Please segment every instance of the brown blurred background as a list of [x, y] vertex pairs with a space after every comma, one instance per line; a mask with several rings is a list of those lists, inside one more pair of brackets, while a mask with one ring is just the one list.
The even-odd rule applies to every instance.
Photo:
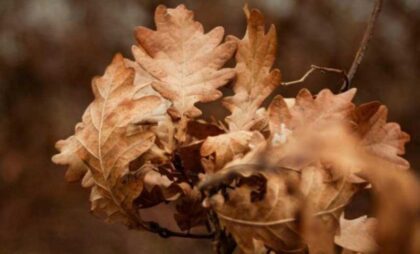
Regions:
[[[50, 161], [51, 155], [55, 153], [54, 144], [58, 139], [64, 138], [71, 134], [83, 111], [91, 100], [90, 79], [95, 75], [100, 75], [115, 53], [120, 52], [131, 59], [130, 46], [134, 43], [133, 28], [138, 25], [153, 26], [153, 10], [160, 2], [174, 8], [180, 2], [195, 11], [196, 17], [207, 30], [219, 25], [224, 26], [227, 33], [242, 37], [245, 27], [245, 20], [242, 12], [243, 0], [172, 1], [132, 0], [126, 1], [94, 0], [0, 0], [0, 253], [186, 253], [210, 253], [210, 243], [200, 240], [163, 239], [147, 233], [130, 231], [119, 225], [108, 225], [89, 214], [88, 191], [75, 184], [64, 183], [64, 168], [53, 165]], [[416, 132], [420, 127], [420, 0], [385, 0], [385, 4], [366, 56], [352, 84], [359, 89], [356, 101], [360, 103], [378, 99], [390, 107], [390, 120], [399, 122], [412, 137], [412, 142], [408, 145], [406, 157], [411, 161], [413, 168], [420, 168], [420, 134]], [[247, 1], [251, 7], [260, 8], [267, 18], [267, 23], [274, 23], [278, 30], [278, 56], [277, 65], [282, 71], [284, 81], [297, 79], [313, 64], [344, 69], [348, 69], [361, 39], [374, 0], [263, 0]], [[341, 83], [340, 78], [323, 74], [315, 74], [303, 84], [287, 88], [280, 88], [276, 91], [286, 96], [292, 96], [304, 86], [315, 92], [325, 87], [337, 90]]]

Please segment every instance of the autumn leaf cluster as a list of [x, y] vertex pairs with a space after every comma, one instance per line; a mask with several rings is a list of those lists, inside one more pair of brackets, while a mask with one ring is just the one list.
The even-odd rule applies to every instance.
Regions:
[[[263, 104], [281, 83], [281, 72], [273, 66], [277, 49], [276, 30], [273, 25], [266, 31], [264, 18], [258, 10], [245, 8], [247, 27], [243, 39], [224, 35], [224, 28], [217, 27], [206, 33], [200, 23], [194, 20], [193, 13], [181, 5], [173, 9], [158, 5], [155, 14], [156, 31], [140, 26], [134, 31], [138, 43], [132, 47], [133, 60], [116, 55], [101, 77], [93, 78], [92, 85], [94, 98], [76, 126], [74, 135], [57, 142], [58, 154], [52, 158], [55, 163], [69, 166], [65, 176], [68, 181], [81, 181], [82, 186], [90, 190], [91, 211], [109, 222], [122, 222], [131, 228], [153, 231], [154, 222], [147, 221], [141, 216], [142, 209], [154, 207], [162, 203], [173, 204], [175, 221], [183, 232], [205, 225], [233, 237], [237, 253], [337, 253], [371, 253], [380, 250], [390, 253], [402, 245], [395, 240], [402, 232], [409, 236], [415, 234], [415, 225], [401, 227], [402, 220], [380, 224], [381, 220], [391, 219], [400, 215], [394, 209], [415, 214], [419, 203], [412, 197], [420, 190], [408, 171], [409, 163], [401, 157], [409, 137], [398, 124], [387, 122], [387, 108], [376, 101], [356, 106], [352, 102], [356, 88], [335, 95], [326, 89], [313, 96], [307, 89], [301, 90], [295, 98], [284, 98], [277, 94], [266, 109]], [[377, 193], [377, 219], [367, 215], [347, 220], [344, 210], [357, 192], [373, 188]], [[230, 114], [224, 119], [205, 120], [196, 104], [216, 101], [223, 95], [219, 88], [231, 84], [233, 95], [219, 100]], [[408, 253], [416, 248], [414, 241], [405, 240], [404, 247]], [[390, 195], [383, 193], [391, 185], [398, 189]], [[236, 63], [233, 68], [224, 67], [232, 57]], [[399, 200], [393, 208], [387, 203]]]

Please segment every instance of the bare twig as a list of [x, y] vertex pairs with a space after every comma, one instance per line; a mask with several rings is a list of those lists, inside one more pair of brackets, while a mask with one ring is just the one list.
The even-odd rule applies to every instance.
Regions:
[[216, 234], [212, 232], [207, 234], [193, 234], [188, 232], [186, 233], [180, 232], [176, 232], [160, 226], [158, 223], [154, 222], [149, 222], [149, 226], [148, 231], [157, 234], [163, 238], [176, 237], [184, 238], [201, 239], [213, 239], [215, 235]]
[[282, 82], [281, 85], [286, 86], [297, 84], [304, 82], [310, 75], [312, 73], [315, 71], [334, 73], [341, 75], [344, 81], [344, 85], [345, 86], [341, 87], [340, 92], [348, 90], [349, 86], [349, 79], [347, 75], [344, 70], [337, 69], [333, 68], [317, 66], [312, 64], [310, 68], [300, 79], [296, 80], [287, 82]]
[[321, 67], [313, 65], [311, 67], [300, 79], [286, 82], [282, 82], [281, 85], [287, 86], [301, 83], [305, 81], [311, 73], [316, 70], [320, 70], [326, 72], [332, 72], [337, 73], [343, 75], [344, 82], [341, 88], [340, 87], [340, 92], [343, 92], [349, 89], [352, 81], [357, 71], [358, 67], [362, 61], [366, 51], [368, 44], [371, 39], [373, 35], [375, 25], [380, 13], [383, 4], [383, 0], [375, 0], [374, 6], [361, 42], [347, 75], [344, 70], [326, 67]]
[[[365, 31], [361, 42], [358, 50], [355, 56], [351, 66], [348, 72], [348, 76], [349, 82], [350, 84], [365, 54], [368, 44], [372, 37], [373, 36], [374, 28], [382, 6], [383, 0], [375, 0], [374, 6]], [[344, 88], [345, 84], [343, 84]]]

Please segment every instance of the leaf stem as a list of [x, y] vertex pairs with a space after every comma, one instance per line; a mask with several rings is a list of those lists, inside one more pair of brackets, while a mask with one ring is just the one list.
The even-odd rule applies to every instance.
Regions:
[[350, 86], [350, 80], [348, 76], [344, 70], [334, 68], [318, 66], [316, 65], [311, 65], [310, 69], [299, 79], [294, 81], [282, 82], [281, 85], [286, 86], [302, 83], [315, 71], [319, 71], [324, 72], [333, 73], [341, 75], [344, 81], [344, 85], [340, 88], [340, 92], [342, 92], [348, 90]]

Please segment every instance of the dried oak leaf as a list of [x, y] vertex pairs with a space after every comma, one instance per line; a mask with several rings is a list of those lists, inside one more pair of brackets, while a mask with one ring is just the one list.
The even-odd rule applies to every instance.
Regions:
[[56, 144], [61, 153], [54, 156], [53, 161], [57, 163], [70, 165], [67, 175], [70, 180], [75, 180], [84, 174], [86, 186], [92, 186], [90, 198], [92, 204], [91, 208], [94, 213], [105, 214], [108, 221], [120, 221], [131, 226], [136, 226], [141, 221], [133, 204], [134, 199], [141, 193], [144, 184], [142, 178], [136, 174], [128, 174], [129, 163], [146, 152], [154, 145], [155, 135], [151, 130], [131, 128], [132, 124], [143, 117], [154, 115], [156, 110], [160, 111], [161, 98], [155, 96], [135, 97], [140, 87], [133, 85], [134, 70], [127, 67], [121, 55], [116, 55], [102, 77], [96, 78], [92, 81], [92, 87], [95, 99], [88, 107], [82, 118], [82, 122], [76, 125], [75, 135], [64, 141], [60, 141]]
[[204, 168], [207, 173], [214, 172], [223, 168], [224, 165], [232, 160], [237, 157], [241, 157], [249, 151], [256, 144], [265, 139], [260, 133], [256, 131], [252, 132], [248, 131], [236, 131], [231, 133], [222, 134], [217, 136], [209, 137], [206, 139], [201, 147], [200, 153], [202, 157], [202, 163]]
[[292, 133], [296, 136], [309, 130], [316, 132], [321, 131], [332, 124], [341, 123], [345, 120], [350, 122], [349, 117], [354, 107], [351, 101], [355, 94], [356, 89], [350, 89], [349, 91], [336, 95], [326, 88], [317, 94], [314, 98], [310, 92], [306, 89], [302, 89], [296, 97], [295, 102], [290, 108], [283, 97], [279, 95], [274, 98], [268, 109], [269, 123], [271, 134], [275, 141], [284, 139]]
[[361, 140], [360, 145], [368, 152], [392, 163], [402, 169], [408, 169], [410, 166], [409, 162], [399, 156], [405, 154], [405, 144], [410, 140], [410, 136], [401, 130], [400, 126], [396, 123], [387, 123], [388, 109], [383, 105], [377, 102], [371, 102], [358, 106], [353, 113], [353, 118], [357, 126], [357, 133]]
[[[228, 199], [221, 194], [213, 197], [214, 207], [220, 219], [245, 253], [251, 253], [255, 250], [251, 244], [253, 239], [263, 241], [268, 248], [281, 253], [290, 250], [303, 252], [306, 247], [313, 253], [321, 252], [330, 253], [334, 250], [334, 236], [338, 228], [339, 217], [344, 207], [359, 187], [347, 180], [351, 171], [345, 171], [338, 175], [342, 168], [335, 168], [334, 160], [330, 161], [324, 161], [326, 151], [341, 150], [336, 144], [342, 132], [333, 132], [328, 129], [350, 123], [350, 114], [354, 107], [350, 100], [354, 94], [354, 90], [338, 95], [334, 95], [325, 89], [315, 99], [308, 91], [304, 90], [299, 93], [294, 104], [290, 109], [282, 97], [277, 97], [274, 103], [270, 106], [269, 113], [271, 128], [274, 133], [286, 134], [284, 128], [274, 127], [283, 124], [290, 128], [287, 138], [294, 142], [261, 142], [241, 159], [237, 159], [225, 165], [225, 169], [220, 170], [212, 177], [216, 177], [235, 165], [262, 165], [263, 171], [259, 170], [267, 179], [266, 194], [261, 201], [251, 202], [254, 190], [248, 186], [242, 186], [232, 191], [228, 191]], [[311, 156], [307, 158], [301, 156], [308, 148], [312, 149], [314, 140], [318, 142], [318, 146], [326, 146], [321, 149], [314, 149]], [[311, 223], [304, 222], [303, 227], [315, 228], [319, 231], [309, 230], [305, 228], [301, 231], [298, 224], [301, 214], [310, 214], [304, 218]], [[291, 172], [296, 175], [297, 179], [293, 185], [289, 183], [290, 179], [284, 176], [284, 171]], [[310, 138], [305, 137], [306, 129], [311, 127]], [[295, 163], [294, 160], [308, 160], [304, 163]], [[322, 234], [323, 241], [317, 241]], [[273, 190], [277, 191], [275, 195], [270, 194]], [[319, 232], [314, 235], [307, 232]], [[299, 149], [292, 149], [294, 145]], [[269, 210], [269, 217], [265, 214]]]
[[66, 139], [58, 141], [56, 144], [56, 148], [61, 152], [53, 157], [52, 161], [57, 164], [62, 165], [68, 165], [68, 169], [65, 174], [65, 179], [70, 182], [78, 181], [84, 177], [88, 171], [88, 167], [77, 155], [77, 151], [81, 149], [81, 144], [77, 140], [75, 136], [71, 136]]
[[148, 208], [156, 205], [163, 202], [172, 201], [176, 200], [185, 193], [184, 188], [184, 183], [177, 184], [165, 175], [160, 173], [157, 168], [153, 165], [149, 163], [145, 163], [136, 173], [141, 175], [144, 186], [143, 190], [140, 195], [134, 200], [135, 204], [138, 208]]
[[246, 33], [243, 39], [238, 41], [238, 49], [236, 55], [236, 60], [237, 64], [235, 69], [237, 73], [236, 79], [233, 85], [234, 96], [223, 98], [223, 104], [232, 114], [225, 119], [228, 124], [231, 131], [244, 130], [250, 130], [257, 125], [261, 126], [266, 119], [264, 109], [260, 107], [262, 103], [280, 83], [281, 75], [278, 69], [271, 69], [274, 62], [277, 44], [276, 32], [273, 24], [266, 34], [265, 29], [264, 17], [258, 10], [254, 9], [250, 11], [246, 7], [244, 8], [248, 23]]
[[170, 100], [173, 104], [169, 112], [176, 117], [186, 116], [192, 118], [200, 115], [201, 111], [193, 105], [197, 102], [207, 102], [215, 100], [223, 95], [217, 88], [226, 84], [236, 74], [233, 69], [226, 68], [220, 69], [232, 55], [236, 48], [236, 41], [229, 39], [221, 44], [225, 30], [221, 27], [217, 27], [205, 35], [202, 25], [194, 20], [192, 11], [187, 10], [183, 4], [173, 9], [167, 9], [164, 5], [160, 5], [156, 8], [155, 15], [156, 32], [144, 27], [137, 28], [136, 33], [138, 45], [133, 47], [133, 53], [138, 64], [156, 79], [151, 85], [164, 97]]
[[254, 241], [261, 241], [268, 249], [273, 250], [279, 253], [286, 253], [290, 251], [298, 253], [303, 253], [305, 246], [300, 236], [298, 227], [294, 222], [299, 215], [300, 205], [300, 200], [297, 195], [290, 195], [290, 187], [298, 182], [298, 174], [295, 172], [286, 171], [282, 173], [274, 172], [253, 172], [252, 168], [254, 164], [236, 165], [232, 165], [212, 175], [208, 176], [200, 186], [208, 198], [204, 202], [205, 205], [209, 206], [217, 213], [219, 220], [222, 225], [234, 238], [241, 252], [239, 253], [254, 253], [261, 248], [254, 245]]
[[377, 221], [375, 218], [369, 218], [366, 216], [362, 216], [358, 218], [350, 220], [345, 219], [343, 214], [340, 218], [340, 230], [339, 234], [335, 236], [334, 240], [336, 244], [346, 249], [360, 253], [370, 253], [378, 251], [378, 246], [375, 240], [375, 232]]

